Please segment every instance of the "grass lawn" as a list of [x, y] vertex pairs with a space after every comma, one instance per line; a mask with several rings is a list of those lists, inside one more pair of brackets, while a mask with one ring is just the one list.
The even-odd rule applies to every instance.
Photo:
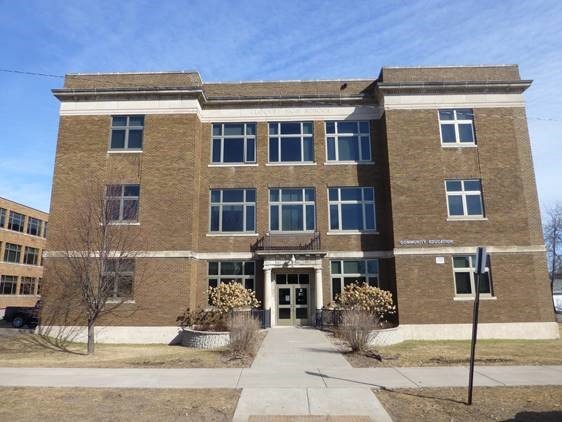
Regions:
[[147, 421], [231, 421], [240, 395], [240, 390], [220, 389], [109, 389], [59, 388], [0, 388], [0, 421], [133, 421], [138, 422]]
[[[422, 366], [440, 366], [467, 365], [469, 361], [470, 349], [470, 340], [462, 341], [407, 341], [394, 345], [376, 348], [376, 352], [382, 356], [382, 361], [377, 360], [372, 353], [344, 353], [345, 356], [354, 367]], [[562, 339], [553, 340], [478, 340], [476, 350], [476, 361], [478, 365], [557, 365], [562, 364]], [[345, 346], [340, 342], [336, 343], [345, 351]], [[562, 337], [562, 324], [560, 324], [561, 333]]]
[[467, 393], [467, 388], [435, 388], [384, 390], [375, 390], [376, 395], [394, 421], [429, 421], [433, 422], [466, 421], [529, 421], [558, 422], [562, 420], [562, 387], [478, 387], [474, 389], [472, 406], [466, 405]]
[[[146, 367], [159, 368], [205, 368], [228, 367], [249, 367], [254, 357], [249, 356], [241, 358], [232, 356], [227, 350], [208, 350], [194, 349], [185, 347], [154, 344], [148, 345], [113, 344], [96, 344], [95, 355], [86, 355], [86, 344], [70, 343], [65, 351], [54, 346], [40, 336], [32, 334], [21, 334], [11, 337], [0, 337], [0, 367], [85, 367], [124, 368]], [[263, 337], [263, 333], [260, 338], [260, 344]]]

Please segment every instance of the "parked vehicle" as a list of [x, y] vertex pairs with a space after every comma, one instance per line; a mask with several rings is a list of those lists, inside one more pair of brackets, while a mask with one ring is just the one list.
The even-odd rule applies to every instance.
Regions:
[[4, 316], [4, 320], [11, 324], [15, 328], [21, 328], [26, 325], [30, 328], [35, 328], [38, 324], [39, 314], [41, 303], [40, 299], [33, 307], [18, 307], [12, 306], [6, 307]]

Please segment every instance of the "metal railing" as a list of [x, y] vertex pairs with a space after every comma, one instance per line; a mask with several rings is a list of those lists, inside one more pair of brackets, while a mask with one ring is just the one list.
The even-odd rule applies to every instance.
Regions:
[[253, 246], [253, 251], [314, 251], [321, 250], [321, 237], [319, 232], [315, 232], [312, 234], [287, 233], [279, 234], [266, 233], [263, 237], [259, 238]]

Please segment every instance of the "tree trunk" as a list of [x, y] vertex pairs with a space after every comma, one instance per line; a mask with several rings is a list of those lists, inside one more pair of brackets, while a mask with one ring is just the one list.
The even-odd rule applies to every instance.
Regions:
[[95, 344], [94, 329], [95, 323], [93, 322], [88, 322], [88, 331], [87, 336], [88, 334], [87, 349], [87, 354], [94, 354], [95, 350]]

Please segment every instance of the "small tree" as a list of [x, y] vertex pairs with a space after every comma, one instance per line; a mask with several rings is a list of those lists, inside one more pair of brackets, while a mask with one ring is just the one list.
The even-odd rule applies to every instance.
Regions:
[[548, 264], [550, 276], [551, 290], [552, 288], [556, 273], [560, 271], [561, 267], [562, 245], [562, 203], [558, 203], [553, 207], [546, 211], [546, 222], [544, 225], [544, 236], [548, 257]]

